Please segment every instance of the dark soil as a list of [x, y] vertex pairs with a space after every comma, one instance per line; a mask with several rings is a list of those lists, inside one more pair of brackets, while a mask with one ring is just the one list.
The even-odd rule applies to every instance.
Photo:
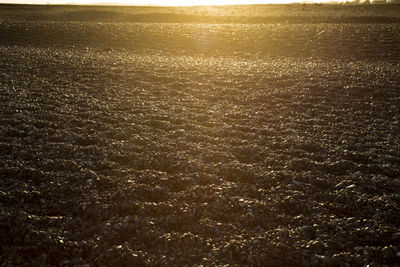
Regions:
[[[25, 18], [18, 17], [20, 7], [8, 7], [0, 22], [0, 266], [191, 266], [196, 265], [312, 266], [399, 266], [400, 250], [400, 23], [346, 23], [278, 23], [266, 24], [150, 23], [140, 22], [28, 19], [38, 9], [25, 7]], [[313, 14], [323, 10], [324, 6], [314, 6]]]

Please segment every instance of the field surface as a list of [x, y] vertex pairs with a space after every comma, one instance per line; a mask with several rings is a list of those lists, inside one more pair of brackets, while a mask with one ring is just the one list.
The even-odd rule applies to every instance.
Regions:
[[400, 256], [400, 5], [302, 5], [180, 8], [37, 6], [0, 5], [0, 266], [192, 266], [196, 265], [302, 266], [399, 266]]

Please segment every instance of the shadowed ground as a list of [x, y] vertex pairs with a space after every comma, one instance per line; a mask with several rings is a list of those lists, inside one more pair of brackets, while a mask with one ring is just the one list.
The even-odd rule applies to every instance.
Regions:
[[[400, 25], [395, 12], [400, 6], [291, 5], [281, 6], [212, 8], [165, 8], [5, 6], [0, 12], [0, 217], [1, 259], [4, 265], [59, 265], [124, 266], [141, 265], [180, 266], [197, 264], [275, 266], [397, 265], [400, 255], [399, 209], [400, 171], [400, 84]], [[366, 23], [364, 17], [373, 17], [371, 23]], [[129, 19], [120, 19], [124, 11]], [[214, 23], [190, 23], [196, 20]]]

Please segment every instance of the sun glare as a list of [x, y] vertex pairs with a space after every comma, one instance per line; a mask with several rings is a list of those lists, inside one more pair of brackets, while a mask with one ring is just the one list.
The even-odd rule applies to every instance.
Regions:
[[255, 0], [251, 1], [239, 0], [162, 0], [157, 2], [162, 2], [162, 5], [184, 6], [199, 5], [230, 5], [251, 4], [283, 4], [296, 2], [300, 2], [302, 0]]
[[[153, 0], [153, 1], [149, 0], [146, 2], [153, 5], [170, 6], [186, 6], [209, 5], [227, 5], [250, 4], [277, 4], [282, 3], [280, 4], [295, 2], [295, 0], [254, 0], [250, 1], [242, 0]], [[126, 2], [133, 5], [139, 2], [136, 0], [126, 0]], [[144, 5], [146, 1], [142, 1]]]
[[[346, 0], [111, 0], [111, 2], [120, 3], [131, 5], [145, 5], [168, 6], [193, 6], [216, 5], [238, 5], [261, 4], [278, 4], [301, 3], [313, 3], [342, 2]], [[90, 3], [99, 2], [99, 0], [75, 0], [81, 3]]]

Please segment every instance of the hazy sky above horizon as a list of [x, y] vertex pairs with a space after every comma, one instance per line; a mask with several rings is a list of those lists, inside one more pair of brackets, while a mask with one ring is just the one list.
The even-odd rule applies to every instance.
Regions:
[[[157, 5], [164, 6], [173, 5], [177, 6], [194, 5], [224, 5], [233, 4], [231, 5], [240, 4], [281, 4], [297, 2], [314, 2], [318, 3], [329, 2], [334, 2], [331, 0], [0, 0], [0, 3], [8, 3], [31, 4], [69, 4], [73, 3], [78, 4], [86, 4], [105, 3], [116, 4], [139, 5]], [[343, 2], [339, 0], [338, 2]]]

